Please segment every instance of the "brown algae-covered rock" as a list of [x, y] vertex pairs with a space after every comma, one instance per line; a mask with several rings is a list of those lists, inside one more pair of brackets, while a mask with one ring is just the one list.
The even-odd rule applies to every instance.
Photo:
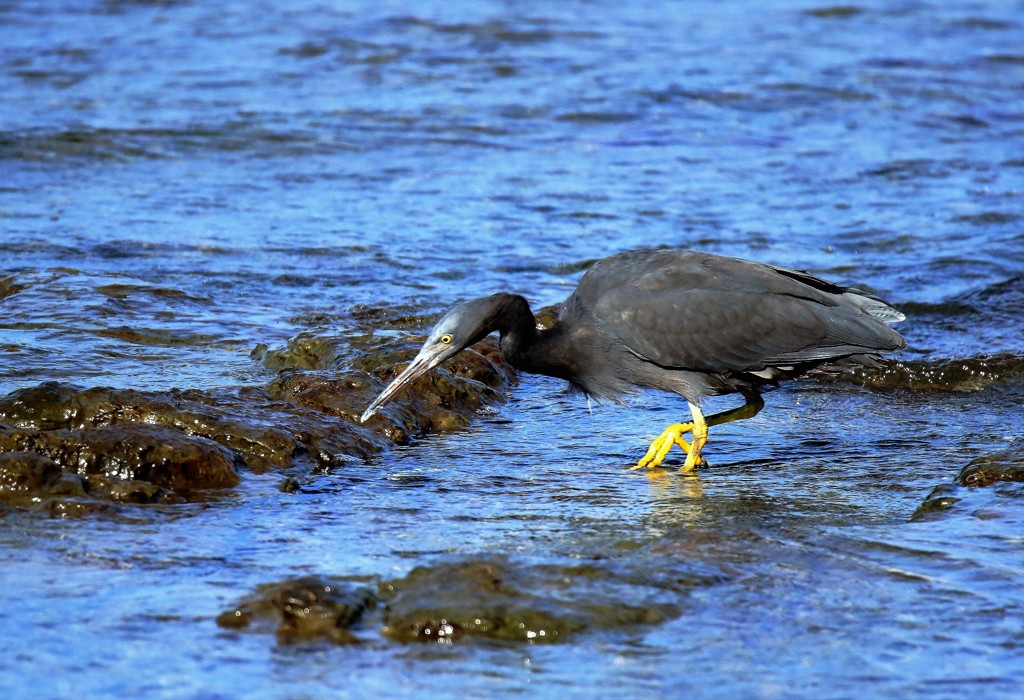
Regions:
[[272, 349], [262, 344], [257, 346], [251, 353], [251, 358], [260, 360], [267, 369], [277, 371], [285, 369], [326, 369], [336, 364], [341, 354], [338, 340], [333, 337], [320, 335], [307, 331], [299, 334], [288, 340], [284, 348]]
[[[83, 390], [51, 382], [13, 392], [0, 400], [0, 419], [19, 426], [43, 431], [59, 429], [79, 430], [104, 426], [140, 424], [162, 426], [216, 442], [237, 454], [249, 469], [259, 471], [293, 467], [296, 457], [307, 453], [316, 464], [335, 464], [348, 459], [363, 459], [381, 450], [389, 441], [338, 417], [280, 400], [258, 387], [201, 391], [144, 392], [127, 389], [95, 388]], [[330, 384], [330, 390], [344, 394], [343, 382], [324, 380]]]
[[63, 470], [50, 459], [38, 453], [27, 451], [11, 451], [0, 454], [0, 498], [9, 499], [23, 496], [30, 497], [43, 493], [48, 493], [63, 475]]
[[902, 389], [914, 391], [959, 392], [979, 391], [996, 384], [1019, 381], [1024, 377], [1024, 357], [1011, 353], [1003, 353], [988, 356], [970, 357], [959, 359], [881, 361], [878, 367], [867, 367], [859, 369], [846, 376], [855, 382], [872, 389]]
[[352, 643], [359, 640], [349, 631], [377, 601], [369, 588], [326, 578], [310, 576], [259, 587], [253, 596], [236, 607], [217, 616], [217, 624], [223, 628], [256, 631], [274, 631], [281, 642], [295, 642], [322, 639], [335, 643]]
[[[145, 480], [110, 476], [101, 472], [81, 474], [66, 470], [48, 456], [34, 451], [11, 451], [0, 453], [0, 503], [22, 507], [32, 505], [58, 516], [82, 515], [104, 509], [89, 504], [98, 500], [122, 503], [171, 503], [184, 501], [182, 496], [170, 489]], [[5, 430], [3, 442], [9, 444], [11, 440], [23, 440], [28, 444], [32, 443], [31, 437]], [[93, 443], [88, 449], [103, 449], [98, 443]], [[85, 451], [77, 448], [76, 453], [82, 455]]]
[[1024, 483], [1024, 451], [1017, 446], [1017, 441], [1014, 448], [975, 458], [961, 469], [953, 483], [941, 484], [935, 487], [911, 517], [912, 521], [933, 520], [952, 510], [955, 506], [959, 509], [965, 508], [969, 511], [979, 509], [990, 509], [1000, 494], [992, 492], [999, 490], [991, 488], [1004, 483], [1010, 485]]
[[405, 577], [385, 585], [381, 594], [386, 604], [382, 634], [396, 641], [449, 643], [473, 639], [484, 639], [529, 643], [553, 643], [581, 632], [659, 623], [678, 615], [680, 611], [673, 605], [659, 600], [661, 592], [641, 585], [602, 566], [517, 565], [500, 558], [471, 560], [415, 568]]
[[[333, 413], [320, 406], [304, 405], [277, 393], [276, 380], [265, 388], [253, 387], [207, 391], [192, 390], [176, 394], [180, 402], [186, 402], [195, 410], [202, 405], [204, 411], [219, 417], [200, 433], [239, 452], [248, 467], [256, 472], [291, 467], [307, 458], [321, 468], [336, 466], [352, 460], [362, 460], [384, 449], [390, 442], [347, 419], [344, 413]], [[346, 373], [326, 372], [316, 374], [330, 389], [340, 395], [337, 401], [352, 404], [357, 400], [350, 387], [353, 382]], [[178, 422], [183, 430], [196, 430], [184, 422]]]
[[[493, 340], [485, 340], [419, 380], [413, 389], [363, 426], [358, 418], [382, 388], [416, 352], [413, 348], [366, 354], [345, 370], [330, 368], [339, 356], [337, 341], [301, 333], [281, 351], [259, 350], [267, 366], [286, 367], [265, 387], [242, 387], [208, 390], [146, 391], [100, 387], [84, 389], [52, 381], [20, 389], [0, 398], [0, 453], [15, 452], [21, 456], [7, 458], [4, 477], [40, 498], [48, 496], [56, 471], [79, 477], [75, 483], [84, 496], [120, 502], [147, 503], [177, 501], [201, 490], [235, 486], [242, 467], [258, 472], [299, 468], [331, 469], [367, 458], [395, 443], [406, 443], [419, 434], [464, 428], [481, 406], [503, 400], [503, 391], [516, 377]], [[13, 491], [0, 491], [0, 498], [18, 500]]]
[[380, 583], [376, 594], [364, 585], [347, 580], [312, 576], [259, 587], [251, 597], [218, 616], [217, 624], [224, 628], [276, 634], [280, 642], [323, 640], [339, 644], [358, 641], [376, 626], [384, 637], [399, 643], [467, 643], [475, 641], [533, 644], [562, 642], [571, 635], [604, 631], [608, 632], [664, 622], [680, 615], [675, 603], [682, 591], [665, 589], [636, 574], [622, 573], [601, 565], [532, 565], [512, 562], [502, 557], [450, 561], [416, 568], [400, 579]]
[[291, 455], [299, 448], [291, 433], [278, 426], [271, 415], [252, 414], [253, 407], [270, 402], [269, 396], [257, 390], [202, 392], [193, 391], [145, 392], [128, 389], [96, 388], [82, 389], [51, 382], [16, 391], [0, 399], [0, 419], [19, 426], [43, 430], [66, 429], [77, 430], [107, 425], [141, 423], [171, 427], [187, 434], [211, 439], [239, 453], [251, 468], [291, 465]]
[[178, 491], [230, 487], [238, 484], [238, 459], [231, 451], [209, 440], [160, 426], [134, 423], [125, 425], [105, 426], [90, 430], [54, 430], [46, 431], [0, 426], [0, 452], [33, 452], [47, 458], [65, 470], [84, 476], [100, 475], [114, 479], [144, 481], [160, 487]]
[[1024, 445], [1020, 448], [1001, 452], [976, 458], [966, 465], [957, 476], [956, 481], [961, 485], [967, 487], [982, 487], [989, 486], [997, 482], [1024, 482]]

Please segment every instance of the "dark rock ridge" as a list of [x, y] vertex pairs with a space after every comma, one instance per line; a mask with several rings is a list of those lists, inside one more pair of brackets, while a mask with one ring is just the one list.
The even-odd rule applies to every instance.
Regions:
[[155, 392], [98, 387], [84, 389], [54, 381], [22, 389], [0, 398], [0, 502], [22, 507], [42, 506], [66, 514], [67, 508], [55, 508], [53, 501], [98, 499], [102, 501], [145, 503], [203, 500], [218, 489], [236, 487], [243, 472], [283, 471], [301, 487], [301, 475], [363, 461], [394, 443], [406, 443], [423, 433], [454, 430], [467, 426], [480, 406], [500, 401], [515, 376], [493, 341], [487, 340], [416, 382], [402, 397], [362, 426], [358, 418], [369, 402], [414, 354], [413, 348], [362, 357], [346, 369], [284, 369], [265, 387]]
[[538, 644], [557, 643], [577, 634], [620, 631], [660, 623], [679, 616], [678, 602], [686, 592], [686, 586], [667, 587], [647, 576], [595, 563], [572, 565], [519, 563], [501, 556], [443, 561], [415, 568], [403, 577], [371, 586], [343, 579], [309, 577], [259, 587], [252, 596], [218, 616], [217, 622], [222, 628], [276, 634], [279, 641], [323, 641], [333, 643], [351, 643], [379, 636], [401, 643], [454, 643], [487, 642]]

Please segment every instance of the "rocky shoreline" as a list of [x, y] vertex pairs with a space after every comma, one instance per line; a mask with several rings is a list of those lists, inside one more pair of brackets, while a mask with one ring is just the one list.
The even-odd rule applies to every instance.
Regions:
[[336, 469], [353, 460], [365, 460], [394, 444], [405, 444], [424, 433], [452, 431], [465, 427], [481, 406], [502, 401], [507, 388], [515, 381], [514, 370], [503, 361], [494, 341], [485, 341], [417, 382], [403, 402], [389, 407], [363, 426], [357, 419], [368, 402], [416, 351], [412, 348], [356, 362], [347, 370], [285, 370], [266, 386], [206, 391], [197, 390], [145, 391], [96, 387], [85, 389], [53, 381], [22, 389], [0, 398], [0, 503], [64, 516], [101, 510], [109, 503], [171, 503], [204, 500], [237, 485], [245, 472], [277, 471], [297, 484], [309, 472]]

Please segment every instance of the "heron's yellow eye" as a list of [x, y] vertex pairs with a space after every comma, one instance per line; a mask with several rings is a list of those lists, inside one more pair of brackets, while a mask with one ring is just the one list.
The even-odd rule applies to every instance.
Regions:
[[440, 341], [441, 343], [446, 344], [450, 344], [452, 341], [452, 336], [448, 334], [444, 334], [446, 335], [441, 336]]

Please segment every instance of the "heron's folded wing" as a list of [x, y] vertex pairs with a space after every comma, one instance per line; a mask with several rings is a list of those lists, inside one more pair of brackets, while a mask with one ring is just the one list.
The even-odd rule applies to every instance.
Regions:
[[[691, 251], [651, 250], [619, 254], [602, 261], [583, 277], [572, 300], [579, 305], [579, 313], [591, 313], [598, 324], [634, 352], [660, 365], [712, 372], [755, 371], [768, 366], [831, 359], [853, 354], [886, 351], [904, 347], [903, 339], [886, 324], [901, 317], [895, 310], [870, 296], [828, 282], [804, 272], [794, 271], [742, 260]], [[879, 313], [883, 306], [891, 315]]]
[[838, 347], [847, 343], [828, 343], [829, 326], [808, 300], [779, 295], [694, 289], [654, 292], [626, 286], [606, 292], [591, 311], [608, 331], [636, 353], [659, 365], [711, 372], [757, 370], [771, 364], [804, 361], [863, 351]]

